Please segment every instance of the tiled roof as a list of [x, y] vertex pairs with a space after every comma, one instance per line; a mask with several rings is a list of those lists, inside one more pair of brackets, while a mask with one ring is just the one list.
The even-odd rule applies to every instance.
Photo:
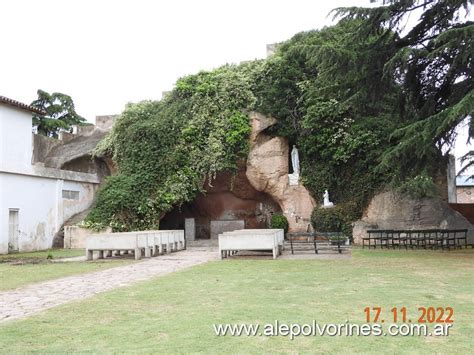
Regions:
[[472, 176], [470, 175], [461, 175], [456, 177], [456, 186], [474, 186], [474, 177], [473, 179], [469, 178]]
[[0, 103], [6, 104], [12, 106], [25, 110], [35, 113], [43, 115], [47, 113], [40, 109], [27, 104], [5, 97], [0, 95]]

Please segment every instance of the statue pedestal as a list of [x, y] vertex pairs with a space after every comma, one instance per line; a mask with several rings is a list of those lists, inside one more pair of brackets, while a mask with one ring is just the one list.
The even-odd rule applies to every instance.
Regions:
[[329, 204], [322, 205], [321, 208], [332, 208], [336, 206], [331, 202], [329, 202]]
[[289, 184], [291, 186], [297, 186], [299, 183], [299, 174], [294, 173], [292, 174], [288, 174]]

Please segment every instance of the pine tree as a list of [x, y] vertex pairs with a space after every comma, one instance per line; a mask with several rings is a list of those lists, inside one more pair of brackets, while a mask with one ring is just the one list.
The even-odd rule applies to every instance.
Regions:
[[72, 132], [72, 125], [79, 125], [84, 124], [85, 120], [84, 118], [76, 113], [74, 103], [70, 96], [60, 93], [55, 93], [49, 94], [48, 92], [41, 90], [37, 90], [38, 99], [32, 102], [31, 106], [37, 107], [46, 112], [45, 115], [34, 114], [33, 119], [33, 126], [39, 134], [56, 138], [60, 131]]

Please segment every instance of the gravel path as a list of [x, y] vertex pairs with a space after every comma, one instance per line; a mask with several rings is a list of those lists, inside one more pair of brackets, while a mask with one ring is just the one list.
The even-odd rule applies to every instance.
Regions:
[[150, 259], [129, 265], [109, 269], [101, 271], [62, 278], [34, 284], [0, 293], [0, 323], [33, 315], [47, 309], [78, 300], [82, 300], [88, 297], [120, 287], [128, 286], [137, 282], [164, 275], [219, 258], [217, 248], [213, 246], [195, 247], [182, 251]]

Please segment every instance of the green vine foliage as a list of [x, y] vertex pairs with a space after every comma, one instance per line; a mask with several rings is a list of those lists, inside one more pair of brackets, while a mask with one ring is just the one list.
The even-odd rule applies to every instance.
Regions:
[[110, 225], [115, 230], [131, 230], [157, 228], [161, 217], [173, 207], [193, 199], [198, 192], [205, 190], [204, 181], [213, 179], [219, 171], [237, 169], [237, 161], [247, 157], [250, 128], [247, 109], [254, 107], [255, 99], [252, 88], [254, 72], [260, 67], [259, 61], [238, 66], [225, 66], [210, 72], [202, 72], [178, 80], [175, 89], [160, 101], [146, 101], [128, 105], [116, 123], [110, 135], [97, 147], [96, 155], [111, 155], [118, 168], [118, 174], [109, 178], [103, 188], [99, 191], [95, 205], [85, 222], [86, 226], [99, 230]]
[[340, 21], [338, 25], [321, 30], [301, 33], [280, 46], [275, 56], [265, 62], [259, 81], [257, 109], [278, 118], [278, 123], [273, 129], [274, 134], [284, 136], [297, 145], [302, 156], [302, 179], [304, 184], [320, 203], [325, 189], [329, 189], [332, 201], [341, 206], [350, 221], [359, 218], [365, 205], [374, 192], [390, 180], [390, 169], [381, 174], [377, 169], [383, 151], [390, 146], [389, 135], [400, 123], [400, 112], [396, 102], [401, 93], [393, 81], [383, 75], [383, 65], [393, 50], [390, 37], [381, 42], [377, 36], [369, 36], [362, 40], [356, 41], [351, 34], [360, 25], [360, 21]]

